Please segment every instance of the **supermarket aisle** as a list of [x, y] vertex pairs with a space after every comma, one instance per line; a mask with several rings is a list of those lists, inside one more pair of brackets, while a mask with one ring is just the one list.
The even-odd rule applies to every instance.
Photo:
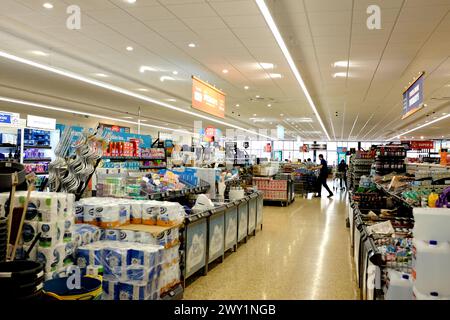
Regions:
[[350, 256], [349, 237], [345, 224], [345, 215], [347, 208], [346, 193], [338, 192], [333, 199], [305, 199], [298, 197], [290, 207], [264, 207], [264, 229], [239, 248], [237, 252], [227, 257], [223, 263], [210, 270], [206, 277], [200, 277], [185, 289], [185, 299], [356, 299], [357, 295]]

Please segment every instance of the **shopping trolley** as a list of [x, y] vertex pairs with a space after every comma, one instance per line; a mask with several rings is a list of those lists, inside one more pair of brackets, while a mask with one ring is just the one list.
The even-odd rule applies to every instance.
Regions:
[[318, 174], [318, 170], [312, 170], [304, 168], [300, 168], [295, 170], [294, 175], [294, 188], [295, 194], [302, 195], [303, 197], [307, 197], [308, 193], [318, 193], [319, 191]]

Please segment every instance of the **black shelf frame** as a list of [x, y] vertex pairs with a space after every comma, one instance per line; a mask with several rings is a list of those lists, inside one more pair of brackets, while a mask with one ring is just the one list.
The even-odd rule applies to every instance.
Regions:
[[36, 146], [30, 145], [24, 145], [24, 148], [29, 149], [52, 149], [52, 147], [51, 146], [43, 145], [34, 145]]

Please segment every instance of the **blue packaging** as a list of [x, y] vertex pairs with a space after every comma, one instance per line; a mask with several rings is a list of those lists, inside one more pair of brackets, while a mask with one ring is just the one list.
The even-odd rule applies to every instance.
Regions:
[[130, 249], [129, 261], [128, 259], [127, 264], [128, 266], [139, 265], [149, 267], [153, 267], [157, 265], [158, 260], [159, 252], [157, 249], [151, 248], [145, 248], [141, 249]]
[[107, 278], [112, 279], [116, 278], [119, 279], [125, 276], [125, 272], [127, 264], [128, 258], [128, 250], [124, 248], [105, 248], [102, 252], [104, 272], [104, 276]]
[[125, 225], [130, 223], [130, 217], [131, 209], [130, 204], [119, 204], [120, 226], [121, 225]]
[[105, 231], [105, 239], [108, 240], [116, 241], [120, 240], [120, 231], [118, 230], [112, 229], [108, 229], [106, 230]]
[[102, 300], [118, 300], [119, 298], [119, 282], [115, 280], [111, 280], [103, 279], [102, 284]]
[[134, 265], [136, 266], [131, 266], [127, 268], [127, 280], [132, 281], [143, 281], [147, 279], [148, 277], [148, 268], [145, 267], [140, 265]]
[[102, 258], [101, 249], [96, 248], [82, 247], [77, 248], [76, 261], [77, 266], [81, 268], [85, 268], [88, 265], [102, 265]]
[[145, 300], [146, 298], [146, 283], [128, 283], [120, 282], [119, 285], [119, 299], [122, 300]]

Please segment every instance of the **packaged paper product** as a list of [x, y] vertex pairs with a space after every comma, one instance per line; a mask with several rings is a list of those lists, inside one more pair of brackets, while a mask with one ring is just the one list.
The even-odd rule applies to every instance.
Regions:
[[129, 249], [125, 248], [119, 248], [111, 246], [111, 247], [103, 249], [102, 254], [103, 263], [104, 269], [104, 277], [108, 279], [121, 279], [125, 276], [127, 264], [128, 256]]
[[56, 194], [57, 198], [57, 212], [58, 218], [59, 220], [63, 220], [66, 216], [67, 206], [67, 194], [65, 193], [58, 193]]
[[55, 222], [37, 222], [38, 230], [41, 233], [39, 242], [39, 246], [42, 247], [51, 247], [56, 245], [57, 244], [58, 236], [57, 224], [56, 220]]
[[154, 201], [143, 201], [142, 206], [142, 223], [148, 225], [156, 225], [157, 223], [158, 215], [160, 211], [158, 204], [158, 202]]
[[146, 298], [146, 289], [147, 283], [145, 282], [128, 283], [120, 282], [119, 285], [119, 299], [122, 300], [145, 300]]
[[[58, 197], [57, 193], [37, 192], [32, 192], [30, 196], [30, 203], [36, 204], [35, 205], [39, 215], [39, 220], [45, 222], [52, 222], [58, 219]], [[23, 196], [19, 196], [19, 201], [24, 204], [26, 195], [24, 194]]]
[[120, 231], [116, 229], [106, 229], [105, 232], [105, 240], [118, 241], [120, 238]]
[[56, 258], [57, 262], [57, 268], [62, 268], [64, 265], [64, 260], [66, 257], [66, 244], [62, 243], [61, 244], [57, 244], [54, 249], [54, 254]]
[[77, 266], [81, 268], [85, 268], [89, 265], [102, 265], [102, 248], [94, 246], [95, 245], [89, 244], [91, 245], [82, 246], [76, 249], [76, 262]]
[[74, 207], [75, 209], [75, 213], [74, 211], [75, 217], [75, 222], [78, 223], [84, 223], [84, 206], [82, 202], [76, 202]]
[[57, 221], [57, 237], [56, 242], [57, 240], [57, 244], [62, 243], [64, 242], [65, 224], [65, 220], [61, 220]]
[[78, 237], [76, 236], [77, 234], [81, 236], [81, 245], [85, 245], [94, 241], [99, 241], [101, 236], [101, 230], [97, 227], [92, 225], [86, 224], [75, 224], [73, 229], [74, 237], [77, 237], [76, 239], [78, 244]]
[[66, 205], [65, 218], [68, 218], [73, 216], [75, 212], [75, 195], [73, 194], [69, 193], [67, 194]]
[[118, 230], [119, 232], [119, 240], [121, 241], [130, 242], [134, 242], [135, 240], [135, 231], [131, 230]]
[[118, 204], [119, 210], [119, 215], [120, 219], [119, 221], [120, 225], [126, 225], [130, 223], [130, 204], [126, 202], [124, 203], [120, 203]]
[[34, 239], [37, 235], [39, 231], [38, 230], [38, 222], [36, 221], [24, 221], [23, 227], [22, 230], [22, 240], [24, 245], [28, 245], [32, 243]]
[[142, 231], [136, 231], [135, 234], [135, 241], [143, 244], [147, 244], [156, 245], [160, 243], [157, 240], [151, 233]]
[[59, 254], [55, 247], [38, 247], [37, 252], [37, 261], [40, 262], [44, 265], [44, 271], [47, 272], [53, 272], [58, 268], [59, 258], [60, 260]]
[[84, 204], [83, 207], [83, 223], [87, 224], [96, 225], [98, 224], [97, 220], [96, 205], [92, 204]]
[[73, 217], [71, 218], [66, 218], [64, 221], [64, 229], [63, 242], [65, 242], [66, 243], [71, 241], [72, 239], [73, 226], [74, 224]]
[[160, 212], [158, 216], [157, 223], [158, 225], [165, 226], [174, 226], [180, 224], [183, 220], [185, 213], [185, 212], [183, 208], [180, 204], [172, 202], [163, 202], [160, 206]]
[[103, 279], [102, 284], [103, 293], [102, 294], [102, 300], [119, 300], [119, 281], [111, 279], [110, 280], [106, 279]]
[[130, 205], [130, 223], [135, 224], [142, 224], [142, 210], [143, 212], [142, 202], [137, 200], [138, 201], [131, 202]]
[[[103, 205], [100, 205], [97, 210], [99, 211], [98, 214], [98, 218], [100, 222], [100, 227], [105, 228], [115, 228], [121, 225], [121, 211], [119, 206], [112, 204], [107, 204]], [[123, 221], [127, 220], [126, 219], [126, 213], [124, 210], [125, 214], [124, 212], [125, 217]]]
[[128, 266], [134, 266], [139, 265], [144, 266], [148, 268], [154, 267], [159, 264], [159, 248], [157, 247], [140, 246], [140, 247], [129, 249], [129, 255]]

